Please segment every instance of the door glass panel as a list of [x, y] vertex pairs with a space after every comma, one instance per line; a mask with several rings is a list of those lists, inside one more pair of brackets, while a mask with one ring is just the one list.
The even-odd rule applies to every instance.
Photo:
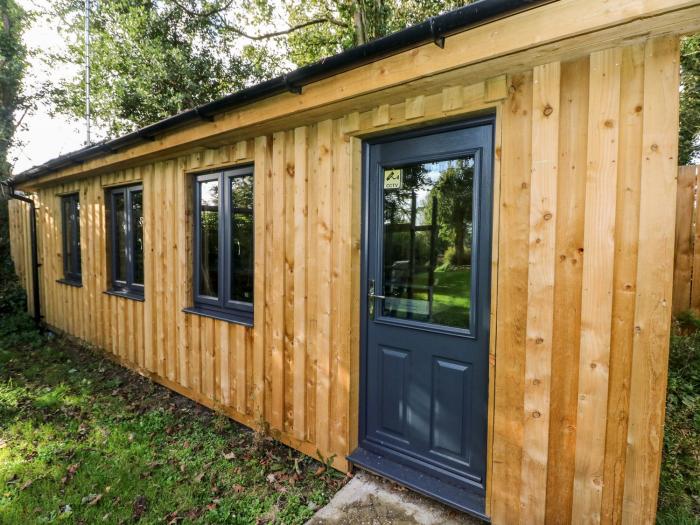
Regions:
[[418, 321], [465, 329], [469, 328], [471, 307], [474, 167], [475, 161], [473, 154], [449, 160], [413, 164], [397, 168], [385, 169], [383, 173], [383, 288], [382, 315], [389, 317]]
[[199, 295], [218, 297], [219, 233], [219, 184], [218, 180], [199, 182], [200, 188], [200, 201], [199, 205], [200, 219], [200, 270]]

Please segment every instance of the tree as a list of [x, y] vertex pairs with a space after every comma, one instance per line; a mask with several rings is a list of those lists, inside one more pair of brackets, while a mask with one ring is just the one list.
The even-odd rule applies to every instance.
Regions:
[[[282, 21], [278, 20], [280, 9], [270, 0], [247, 2], [240, 0], [102, 0], [91, 12], [91, 112], [96, 122], [112, 136], [124, 133], [282, 73], [395, 31], [439, 13], [469, 3], [464, 0], [439, 1], [435, 0], [282, 0]], [[69, 44], [66, 53], [46, 58], [53, 68], [58, 64], [82, 65], [85, 61], [83, 39], [84, 17], [84, 0], [57, 0], [51, 14], [60, 17], [62, 30]], [[77, 67], [73, 77], [52, 87], [50, 97], [57, 112], [81, 119], [85, 112], [85, 88], [82, 67]]]
[[471, 3], [474, 0], [359, 0], [355, 1], [343, 0], [285, 0], [284, 5], [291, 28], [298, 27], [306, 21], [328, 19], [335, 23], [317, 24], [301, 27], [290, 34], [287, 42], [290, 61], [299, 66], [317, 61], [325, 57], [368, 42], [421, 22], [431, 17]]
[[22, 41], [22, 34], [26, 26], [27, 14], [14, 0], [0, 0], [0, 16], [2, 20], [2, 32], [0, 36], [0, 95], [2, 102], [0, 109], [0, 179], [7, 177], [10, 172], [11, 164], [8, 154], [16, 130], [21, 123], [22, 116], [17, 117], [16, 113], [21, 110], [25, 102], [24, 98], [21, 94], [22, 79], [27, 65], [27, 51]]
[[[466, 247], [471, 245], [470, 240], [472, 232], [474, 160], [473, 158], [455, 160], [450, 166], [446, 168], [436, 185], [432, 188], [431, 197], [437, 197], [429, 202], [436, 202], [438, 206], [437, 216], [440, 227], [439, 235], [441, 239], [450, 239], [448, 244], [455, 248], [448, 262], [456, 266], [471, 265], [471, 252], [466, 250]], [[426, 210], [426, 214], [431, 213], [432, 203]]]
[[681, 78], [680, 111], [679, 160], [680, 165], [700, 161], [700, 34], [683, 39], [681, 47]]
[[[91, 111], [96, 121], [111, 136], [124, 133], [217, 98], [275, 74], [280, 70], [270, 54], [260, 52], [250, 44], [242, 45], [229, 33], [222, 31], [213, 14], [207, 17], [195, 15], [177, 2], [161, 0], [112, 0], [98, 3], [91, 13]], [[84, 14], [84, 0], [58, 0], [53, 9], [53, 14], [62, 18], [62, 29], [69, 44], [64, 55], [47, 57], [55, 64], [84, 64], [85, 50], [83, 42]], [[57, 112], [81, 119], [85, 112], [85, 86], [83, 71], [77, 67], [74, 77], [55, 86], [51, 94]]]

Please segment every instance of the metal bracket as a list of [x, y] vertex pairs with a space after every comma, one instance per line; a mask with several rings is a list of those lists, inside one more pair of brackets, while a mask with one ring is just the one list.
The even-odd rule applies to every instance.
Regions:
[[144, 140], [153, 142], [154, 140], [155, 142], [156, 138], [154, 135], [149, 135], [139, 132], [138, 136]]
[[444, 50], [446, 38], [444, 35], [440, 35], [437, 31], [435, 27], [435, 21], [433, 17], [429, 18], [430, 31], [435, 45]]
[[213, 115], [208, 115], [202, 112], [201, 111], [201, 110], [197, 108], [195, 110], [200, 119], [205, 120], [203, 121], [213, 122], [215, 119]]
[[286, 87], [288, 91], [295, 94], [300, 95], [302, 94], [302, 86], [296, 85], [288, 80], [288, 75], [284, 74], [284, 82]]

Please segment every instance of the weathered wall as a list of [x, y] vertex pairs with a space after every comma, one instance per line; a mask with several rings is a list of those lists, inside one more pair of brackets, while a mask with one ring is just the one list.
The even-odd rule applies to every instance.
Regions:
[[12, 199], [8, 201], [9, 234], [11, 254], [15, 270], [26, 292], [28, 311], [32, 314], [34, 313], [33, 296], [33, 286], [31, 266], [31, 260], [30, 222], [29, 215], [30, 205], [21, 201]]
[[570, 62], [545, 64], [528, 73], [511, 77], [511, 94], [502, 111], [502, 143], [496, 321], [496, 366], [491, 509], [494, 523], [650, 523], [654, 521], [662, 440], [672, 285], [677, 158], [678, 41], [674, 38], [661, 38], [639, 45], [600, 51]]
[[[450, 83], [434, 82], [421, 93], [394, 93], [295, 128], [212, 149], [194, 150], [175, 158], [39, 190], [43, 298], [47, 323], [109, 350], [124, 363], [251, 426], [268, 425], [274, 436], [309, 454], [336, 455], [336, 466], [346, 468], [344, 457], [356, 443], [359, 336], [360, 137], [489, 109], [497, 112], [492, 305], [488, 508], [494, 523], [652, 522], [656, 503], [664, 405], [673, 266], [678, 80], [678, 41], [670, 37], [529, 67], [521, 66], [505, 77], [461, 85], [457, 72], [450, 72]], [[253, 329], [181, 312], [190, 303], [191, 229], [189, 174], [219, 166], [255, 161], [256, 231], [255, 316]], [[106, 295], [104, 187], [139, 179], [145, 188], [146, 301], [142, 302]], [[58, 194], [80, 189], [84, 287], [74, 288], [55, 282], [61, 272]]]

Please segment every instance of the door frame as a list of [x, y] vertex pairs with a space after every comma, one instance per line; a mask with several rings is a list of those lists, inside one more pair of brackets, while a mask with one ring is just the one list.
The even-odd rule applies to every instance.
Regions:
[[[486, 125], [491, 125], [491, 177], [490, 182], [491, 210], [491, 222], [484, 245], [490, 254], [489, 261], [493, 259], [493, 244], [497, 194], [496, 189], [499, 173], [496, 150], [498, 127], [497, 108], [493, 107], [478, 116], [463, 118], [445, 123], [420, 127], [406, 131], [395, 131], [362, 140], [361, 146], [360, 247], [360, 298], [359, 355], [358, 430], [356, 447], [359, 447], [367, 428], [366, 406], [367, 402], [368, 344], [368, 283], [370, 234], [369, 229], [369, 199], [371, 188], [370, 179], [369, 153], [371, 146], [381, 143], [424, 136], [443, 132]], [[491, 381], [492, 366], [486, 366], [486, 411], [487, 415], [484, 453], [485, 473], [484, 479], [485, 499], [485, 513], [465, 509], [436, 494], [420, 491], [430, 498], [435, 499], [481, 518], [488, 520], [489, 500], [489, 488], [491, 420], [490, 413], [492, 400]], [[488, 264], [483, 270], [489, 288], [482, 293], [487, 294], [488, 311], [481, 314], [490, 317], [493, 286], [492, 264]], [[490, 319], [488, 334], [479, 334], [487, 340], [486, 346], [489, 354], [494, 327]]]

